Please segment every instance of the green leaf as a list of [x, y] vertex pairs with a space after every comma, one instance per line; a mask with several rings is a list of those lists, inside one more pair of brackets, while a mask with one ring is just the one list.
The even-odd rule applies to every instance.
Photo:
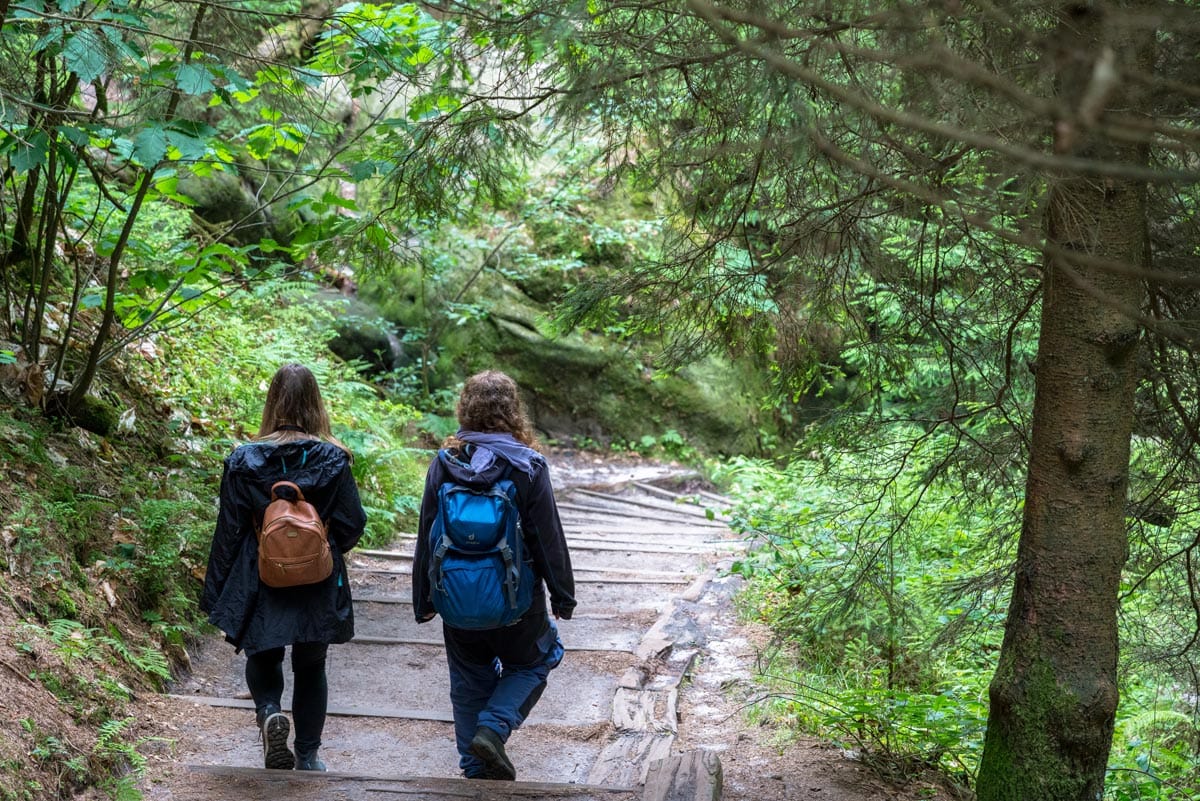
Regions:
[[151, 125], [137, 135], [133, 143], [133, 158], [144, 166], [151, 167], [157, 164], [165, 156], [168, 144], [166, 135], [161, 126]]
[[294, 125], [282, 125], [276, 131], [276, 142], [278, 146], [298, 155], [302, 152], [306, 142], [306, 132]]
[[193, 63], [185, 63], [178, 66], [175, 73], [175, 82], [179, 89], [186, 94], [196, 96], [206, 94], [214, 90], [213, 76], [204, 65]]
[[345, 198], [331, 191], [326, 191], [322, 197], [321, 202], [328, 205], [344, 209], [350, 211], [358, 211], [359, 207], [354, 199]]
[[78, 147], [85, 147], [90, 144], [91, 138], [89, 132], [76, 126], [68, 125], [59, 125], [56, 130], [62, 138], [71, 144]]
[[175, 170], [159, 170], [153, 177], [155, 191], [164, 197], [184, 206], [194, 206], [196, 201], [192, 198], [179, 192], [179, 179]]
[[179, 132], [190, 137], [197, 138], [206, 138], [215, 136], [218, 132], [214, 127], [203, 122], [191, 120], [176, 120], [171, 123], [170, 128], [170, 132]]
[[319, 88], [325, 80], [325, 76], [318, 72], [310, 69], [300, 68], [294, 71], [294, 74], [300, 83], [310, 88]]
[[128, 160], [133, 157], [134, 147], [134, 143], [126, 137], [117, 137], [111, 140], [110, 146], [115, 154], [123, 159]]
[[258, 93], [252, 81], [244, 76], [235, 69], [227, 65], [211, 64], [209, 69], [213, 76], [223, 83], [223, 89], [228, 92], [245, 92], [253, 90]]
[[106, 54], [102, 39], [91, 29], [84, 29], [69, 37], [65, 43], [62, 55], [67, 68], [78, 76], [82, 83], [90, 83], [104, 73], [108, 65]]
[[40, 20], [46, 14], [45, 4], [45, 0], [26, 0], [26, 2], [15, 5], [11, 10], [14, 20]]
[[14, 352], [10, 350], [0, 350], [0, 364], [14, 364], [17, 360]]
[[45, 163], [49, 146], [49, 136], [43, 131], [36, 131], [26, 140], [20, 141], [10, 159], [13, 168], [19, 173], [25, 173]]
[[353, 181], [360, 182], [375, 175], [378, 171], [376, 162], [368, 159], [357, 162], [349, 167], [349, 174]]
[[390, 249], [394, 243], [393, 235], [383, 226], [378, 224], [372, 224], [367, 226], [364, 232], [366, 238], [373, 246], [382, 250]]
[[258, 159], [266, 159], [274, 150], [276, 146], [276, 137], [274, 128], [269, 125], [260, 125], [250, 129], [246, 138], [246, 146], [251, 155]]
[[208, 155], [207, 144], [205, 140], [180, 130], [171, 130], [166, 133], [167, 139], [171, 146], [178, 151], [178, 159], [188, 161], [201, 161]]
[[129, 279], [129, 288], [136, 290], [149, 288], [162, 292], [169, 286], [169, 278], [160, 270], [149, 269], [134, 273]]
[[428, 46], [422, 45], [413, 56], [409, 57], [408, 62], [414, 65], [420, 65], [430, 63], [436, 56], [435, 51]]
[[69, 169], [74, 170], [78, 163], [79, 148], [72, 145], [61, 139], [54, 139], [54, 145], [55, 151], [60, 162]]

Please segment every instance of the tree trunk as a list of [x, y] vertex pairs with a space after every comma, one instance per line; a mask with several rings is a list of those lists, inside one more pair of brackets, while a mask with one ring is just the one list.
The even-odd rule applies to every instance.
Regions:
[[[1032, 444], [1014, 587], [998, 668], [990, 687], [990, 714], [977, 786], [979, 801], [1094, 801], [1101, 796], [1117, 706], [1117, 615], [1119, 580], [1127, 555], [1125, 512], [1139, 328], [1128, 312], [1143, 306], [1143, 279], [1135, 273], [1148, 262], [1144, 183], [1075, 175], [1052, 181], [1047, 216], [1048, 251], [1037, 362]], [[1140, 32], [1108, 30], [1102, 4], [1073, 4], [1061, 13], [1059, 41], [1073, 63], [1059, 73], [1064, 115], [1055, 132], [1056, 151], [1108, 162], [1146, 164], [1145, 146], [1090, 137], [1082, 104], [1104, 74], [1091, 63], [1111, 47], [1118, 69], [1150, 70], [1151, 37]], [[1128, 114], [1137, 97], [1114, 91], [1106, 106]], [[1087, 260], [1091, 257], [1124, 263], [1132, 269], [1115, 273]]]
[[[135, 190], [133, 200], [126, 213], [126, 218], [108, 261], [109, 268], [105, 284], [106, 292], [102, 318], [88, 352], [87, 360], [80, 374], [74, 381], [64, 400], [58, 400], [56, 412], [64, 412], [69, 417], [75, 417], [83, 413], [86, 407], [85, 397], [95, 377], [101, 357], [116, 321], [115, 311], [116, 291], [120, 273], [120, 264], [137, 218], [151, 185], [153, 176], [159, 165], [146, 165]], [[208, 8], [208, 4], [200, 4], [196, 9], [188, 39], [181, 58], [181, 63], [186, 64], [190, 62]], [[173, 90], [161, 119], [168, 122], [175, 118], [182, 94], [177, 85]]]

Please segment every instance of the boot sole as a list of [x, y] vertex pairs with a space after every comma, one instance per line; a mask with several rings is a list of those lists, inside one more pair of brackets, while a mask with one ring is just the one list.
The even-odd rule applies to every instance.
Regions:
[[287, 742], [290, 731], [290, 722], [284, 713], [275, 713], [268, 717], [263, 723], [264, 757], [265, 767], [269, 769], [294, 769], [294, 756], [288, 747]]

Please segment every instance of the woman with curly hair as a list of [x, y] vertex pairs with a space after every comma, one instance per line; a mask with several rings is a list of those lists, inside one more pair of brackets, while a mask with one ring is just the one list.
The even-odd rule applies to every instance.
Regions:
[[457, 748], [463, 773], [467, 778], [514, 780], [517, 773], [504, 748], [510, 734], [524, 722], [546, 687], [549, 671], [558, 665], [564, 652], [551, 616], [569, 620], [576, 605], [571, 562], [554, 498], [547, 463], [536, 449], [536, 441], [514, 380], [500, 371], [487, 371], [471, 376], [464, 385], [456, 409], [460, 430], [447, 440], [430, 466], [424, 490], [413, 570], [413, 611], [418, 622], [430, 621], [436, 614], [432, 595], [437, 581], [431, 575], [430, 535], [439, 506], [439, 488], [447, 482], [482, 490], [506, 477], [514, 483], [524, 545], [535, 582], [530, 607], [516, 621], [498, 628], [482, 629], [459, 628], [443, 622]]

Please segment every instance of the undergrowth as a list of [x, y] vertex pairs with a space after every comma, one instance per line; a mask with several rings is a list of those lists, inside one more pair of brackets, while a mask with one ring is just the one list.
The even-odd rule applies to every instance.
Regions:
[[[737, 459], [715, 473], [739, 503], [731, 522], [757, 545], [733, 570], [749, 579], [739, 601], [743, 615], [769, 624], [777, 637], [760, 661], [761, 701], [751, 713], [759, 719], [831, 739], [894, 782], [932, 775], [968, 791], [978, 768], [987, 716], [987, 692], [1003, 635], [1015, 531], [1019, 530], [1020, 499], [1015, 488], [1006, 494], [995, 483], [987, 496], [965, 490], [963, 483], [928, 480], [927, 465], [946, 456], [932, 435], [917, 448], [880, 445], [860, 452], [815, 448], [784, 465]], [[1190, 681], [1166, 660], [1127, 648], [1121, 664], [1121, 697], [1104, 798], [1115, 800], [1197, 801], [1200, 797], [1200, 706]], [[1191, 619], [1186, 609], [1174, 609], [1152, 593], [1147, 598], [1130, 594], [1123, 607], [1126, 632], [1163, 630]], [[886, 485], [876, 479], [885, 472], [894, 478]]]
[[0, 733], [0, 801], [69, 797], [89, 787], [112, 799], [137, 798], [136, 779], [145, 762], [149, 725], [138, 718], [137, 696], [165, 688], [174, 668], [186, 660], [186, 645], [206, 628], [196, 606], [215, 518], [217, 493], [224, 456], [256, 430], [267, 383], [279, 364], [296, 360], [311, 367], [321, 383], [335, 433], [355, 454], [354, 470], [370, 520], [362, 545], [381, 547], [414, 523], [428, 453], [412, 446], [415, 409], [387, 399], [361, 380], [355, 365], [340, 362], [326, 349], [337, 307], [308, 282], [274, 281], [227, 298], [219, 309], [132, 344], [101, 376], [104, 398], [122, 410], [119, 429], [108, 439], [46, 419], [35, 409], [0, 403], [0, 457], [10, 480], [0, 487], [1, 531], [9, 571], [0, 588], [14, 619], [0, 648], [0, 661], [21, 683], [0, 684], [13, 697], [0, 703], [30, 710], [18, 725]]

